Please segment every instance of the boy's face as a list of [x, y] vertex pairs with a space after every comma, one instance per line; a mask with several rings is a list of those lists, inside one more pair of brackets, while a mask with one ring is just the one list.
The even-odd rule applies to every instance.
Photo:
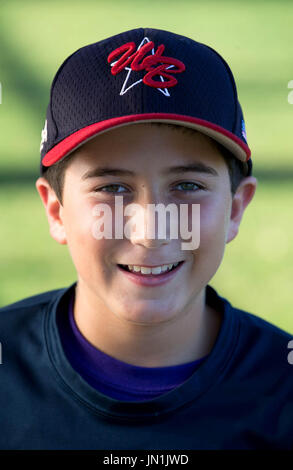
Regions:
[[[253, 197], [256, 187], [256, 179], [252, 177], [244, 178], [232, 200], [228, 167], [212, 140], [200, 133], [188, 134], [163, 126], [158, 127], [145, 124], [136, 124], [115, 129], [96, 137], [78, 148], [65, 173], [62, 207], [45, 178], [39, 178], [36, 184], [46, 209], [52, 237], [59, 243], [68, 245], [78, 276], [78, 288], [96, 299], [98, 307], [111, 312], [124, 321], [144, 324], [166, 322], [187, 312], [197, 299], [202, 298], [205, 287], [214, 275], [220, 265], [226, 244], [236, 236], [244, 209]], [[114, 209], [115, 195], [123, 196], [124, 207], [132, 202], [144, 207], [148, 204], [177, 204], [187, 204], [191, 215], [191, 204], [200, 204], [200, 246], [195, 250], [182, 250], [181, 243], [189, 240], [179, 238], [169, 240], [141, 238], [97, 239], [93, 236], [92, 228], [97, 219], [93, 214], [93, 208], [99, 203], [107, 204], [112, 210], [114, 223]], [[183, 264], [174, 276], [165, 284], [153, 287], [138, 285], [130, 280], [128, 275], [118, 268], [117, 264], [146, 265], [162, 265], [183, 260]], [[165, 173], [170, 167], [200, 163], [213, 169], [215, 174], [203, 172]], [[133, 175], [109, 175], [83, 178], [87, 172], [103, 167], [116, 168], [132, 171]], [[110, 185], [107, 191], [97, 191], [106, 185]]]

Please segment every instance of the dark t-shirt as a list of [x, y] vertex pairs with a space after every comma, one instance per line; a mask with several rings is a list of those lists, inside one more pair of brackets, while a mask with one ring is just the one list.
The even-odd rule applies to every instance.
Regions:
[[[75, 283], [68, 287], [43, 293], [20, 301], [0, 309], [0, 341], [2, 345], [2, 363], [0, 367], [0, 449], [101, 449], [105, 450], [140, 449], [293, 449], [293, 367], [288, 360], [288, 345], [292, 335], [254, 315], [235, 308], [225, 299], [219, 296], [211, 286], [207, 286], [206, 295], [207, 303], [221, 313], [223, 319], [218, 336], [210, 354], [199, 363], [191, 374], [174, 375], [175, 381], [166, 383], [166, 387], [176, 386], [152, 398], [132, 401], [107, 395], [109, 389], [103, 391], [92, 385], [76, 370], [64, 351], [58, 325], [68, 318], [69, 304], [75, 288]], [[103, 382], [104, 372], [99, 383]]]

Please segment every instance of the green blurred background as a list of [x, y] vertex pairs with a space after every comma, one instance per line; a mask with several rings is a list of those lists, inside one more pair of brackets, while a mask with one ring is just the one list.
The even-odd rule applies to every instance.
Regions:
[[293, 79], [292, 36], [293, 2], [287, 1], [224, 1], [168, 0], [140, 2], [136, 0], [30, 1], [0, 0], [0, 81], [2, 85], [2, 103], [0, 107], [0, 230], [0, 307], [43, 291], [67, 286], [76, 280], [76, 272], [66, 245], [60, 245], [51, 238], [43, 205], [35, 187], [35, 182], [39, 174], [39, 148], [52, 79], [64, 59], [78, 48], [123, 31], [138, 27], [151, 27], [170, 30], [207, 44], [217, 50], [230, 65], [237, 83], [239, 98], [243, 109], [248, 139], [254, 164], [254, 174], [258, 179], [257, 193], [245, 213], [237, 238], [228, 245], [221, 266], [210, 284], [237, 307], [255, 314], [293, 333], [292, 293], [293, 289], [293, 209], [293, 169], [292, 140], [293, 106], [288, 101], [288, 82]]

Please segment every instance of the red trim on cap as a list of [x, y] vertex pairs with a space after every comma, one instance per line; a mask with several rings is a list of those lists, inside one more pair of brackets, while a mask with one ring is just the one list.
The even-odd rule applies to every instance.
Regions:
[[239, 138], [229, 131], [217, 125], [205, 120], [189, 116], [169, 113], [147, 113], [143, 114], [130, 115], [113, 118], [100, 122], [89, 125], [75, 132], [54, 146], [44, 157], [42, 161], [42, 164], [47, 167], [52, 165], [72, 151], [86, 140], [98, 133], [123, 124], [140, 121], [155, 120], [160, 120], [164, 119], [168, 121], [172, 120], [186, 122], [200, 125], [204, 127], [209, 128], [227, 137], [232, 140], [244, 150], [247, 156], [246, 162], [250, 158], [251, 152], [248, 146]]

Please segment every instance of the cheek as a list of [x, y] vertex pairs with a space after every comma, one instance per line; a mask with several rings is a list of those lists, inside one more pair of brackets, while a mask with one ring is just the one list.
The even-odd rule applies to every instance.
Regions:
[[[226, 241], [226, 235], [229, 219], [229, 201], [228, 197], [213, 194], [200, 202], [200, 243], [198, 248], [189, 252], [192, 256], [192, 268], [190, 278], [192, 282], [192, 289], [197, 289], [204, 288], [213, 277], [217, 271], [221, 263], [224, 254]], [[189, 215], [191, 218], [192, 207], [189, 208]]]
[[77, 244], [82, 247], [85, 242], [89, 243], [90, 238], [94, 238], [91, 235], [91, 226], [94, 220], [90, 207], [81, 204], [75, 203], [75, 205], [73, 200], [69, 208], [65, 213], [64, 222], [65, 229], [69, 245]]
[[229, 222], [229, 205], [227, 199], [219, 197], [217, 199], [213, 198], [207, 199], [201, 204], [200, 209], [200, 250], [205, 252], [218, 254], [221, 257], [225, 247], [226, 235]]
[[[94, 259], [98, 260], [102, 270], [105, 263], [105, 255], [110, 259], [119, 240], [115, 241], [114, 222], [115, 221], [114, 210], [108, 217], [104, 216], [103, 212], [97, 213], [96, 206], [98, 202], [86, 200], [83, 203], [77, 200], [75, 204], [72, 203], [64, 215], [64, 225], [66, 233], [68, 247], [75, 265], [80, 265], [87, 266], [90, 271]], [[99, 233], [105, 231], [105, 225], [99, 224], [100, 219], [104, 219], [109, 228], [113, 227], [112, 232], [112, 238], [99, 238]]]

